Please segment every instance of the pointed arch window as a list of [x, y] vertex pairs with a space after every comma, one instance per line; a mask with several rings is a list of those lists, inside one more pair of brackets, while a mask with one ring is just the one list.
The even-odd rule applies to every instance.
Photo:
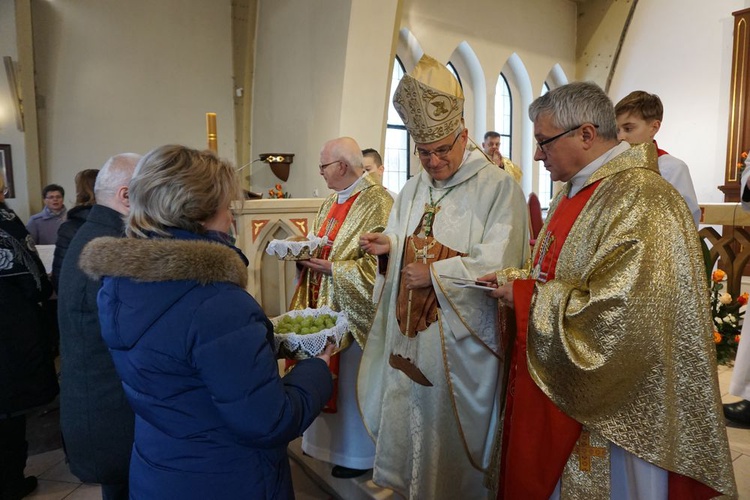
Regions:
[[512, 125], [513, 107], [511, 91], [506, 77], [501, 72], [497, 81], [495, 93], [496, 97], [495, 102], [495, 130], [501, 135], [500, 150], [501, 154], [507, 158], [512, 158]]
[[[548, 171], [545, 169], [543, 161], [538, 161], [538, 173], [539, 199], [541, 207], [546, 210], [549, 206], [553, 195], [553, 182]], [[543, 84], [541, 95], [544, 95], [550, 91], [550, 87], [546, 81]]]
[[383, 185], [388, 189], [395, 192], [399, 192], [409, 178], [409, 163], [410, 139], [407, 130], [393, 105], [393, 95], [405, 71], [400, 59], [395, 57], [390, 88], [384, 158], [385, 171], [383, 178]]
[[446, 65], [447, 69], [451, 72], [458, 82], [460, 87], [463, 89], [463, 85], [460, 77], [453, 63], [449, 62]]

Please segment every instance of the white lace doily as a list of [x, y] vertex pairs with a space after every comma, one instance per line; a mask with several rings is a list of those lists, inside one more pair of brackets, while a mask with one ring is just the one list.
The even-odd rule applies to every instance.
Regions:
[[309, 259], [317, 248], [324, 246], [327, 242], [327, 238], [323, 237], [312, 237], [308, 239], [300, 241], [282, 240], [272, 240], [266, 248], [266, 253], [270, 255], [276, 255], [279, 259], [286, 260], [300, 260]]
[[340, 341], [348, 330], [348, 320], [346, 314], [342, 312], [336, 312], [327, 307], [315, 309], [294, 310], [272, 319], [274, 330], [281, 319], [287, 316], [293, 317], [302, 316], [315, 318], [320, 315], [327, 314], [337, 319], [334, 327], [310, 334], [300, 334], [292, 333], [282, 334], [274, 333], [275, 352], [284, 358], [301, 360], [315, 357], [322, 353], [329, 341], [335, 342], [336, 348], [340, 347]]

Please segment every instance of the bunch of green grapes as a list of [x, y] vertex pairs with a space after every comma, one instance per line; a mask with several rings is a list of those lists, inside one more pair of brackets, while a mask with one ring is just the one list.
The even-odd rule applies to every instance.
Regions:
[[275, 326], [274, 332], [278, 334], [284, 334], [293, 333], [305, 335], [315, 333], [335, 326], [336, 322], [336, 317], [328, 314], [323, 314], [316, 317], [310, 316], [298, 316], [294, 317], [288, 316], [284, 316]]

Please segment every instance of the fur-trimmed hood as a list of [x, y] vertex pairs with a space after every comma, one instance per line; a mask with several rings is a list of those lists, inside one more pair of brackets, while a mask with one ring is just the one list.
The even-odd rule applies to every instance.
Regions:
[[84, 248], [79, 261], [81, 269], [93, 279], [97, 280], [104, 276], [129, 278], [141, 282], [156, 282], [186, 280], [198, 282], [203, 285], [216, 282], [230, 282], [246, 289], [248, 279], [246, 265], [236, 251], [224, 244], [207, 240], [192, 240], [164, 238], [142, 239], [104, 237], [93, 240]]

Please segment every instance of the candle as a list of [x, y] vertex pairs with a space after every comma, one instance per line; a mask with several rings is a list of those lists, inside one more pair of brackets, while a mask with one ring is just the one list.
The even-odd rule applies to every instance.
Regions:
[[207, 134], [208, 144], [208, 149], [214, 152], [214, 153], [218, 153], [217, 137], [216, 120], [216, 113], [206, 113]]

